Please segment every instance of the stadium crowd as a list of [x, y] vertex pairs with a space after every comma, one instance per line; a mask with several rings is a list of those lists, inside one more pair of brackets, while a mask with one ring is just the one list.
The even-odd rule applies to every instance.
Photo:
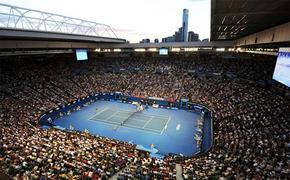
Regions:
[[289, 149], [290, 143], [289, 131], [290, 123], [290, 100], [277, 94], [275, 90], [257, 85], [257, 80], [267, 80], [271, 77], [275, 62], [265, 56], [259, 56], [247, 58], [227, 58], [215, 55], [195, 55], [189, 56], [179, 55], [162, 58], [153, 57], [109, 58], [98, 58], [85, 62], [78, 63], [73, 61], [71, 57], [25, 58], [0, 59], [1, 70], [0, 79], [0, 125], [1, 129], [0, 154], [1, 169], [15, 179], [37, 179], [41, 178], [58, 179], [106, 179], [118, 173], [118, 179], [176, 179], [176, 161], [175, 157], [169, 156], [162, 160], [151, 158], [147, 154], [137, 151], [134, 145], [99, 136], [93, 136], [83, 132], [72, 131], [68, 132], [52, 129], [44, 129], [39, 126], [38, 119], [41, 114], [96, 92], [123, 92], [129, 95], [143, 97], [149, 96], [176, 99], [187, 98], [194, 102], [203, 104], [212, 110], [214, 126], [214, 145], [211, 151], [200, 156], [178, 160], [182, 167], [182, 175], [184, 179], [204, 179], [212, 177], [237, 178], [271, 178], [283, 179], [289, 177], [290, 171]]

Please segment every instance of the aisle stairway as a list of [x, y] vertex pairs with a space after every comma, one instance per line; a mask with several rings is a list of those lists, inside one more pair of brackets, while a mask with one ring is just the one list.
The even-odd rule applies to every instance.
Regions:
[[182, 173], [182, 168], [180, 164], [176, 164], [176, 179], [179, 180], [183, 180]]

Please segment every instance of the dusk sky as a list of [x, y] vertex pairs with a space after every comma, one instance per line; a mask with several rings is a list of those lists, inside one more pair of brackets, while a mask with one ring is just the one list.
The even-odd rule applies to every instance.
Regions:
[[209, 38], [210, 34], [210, 0], [83, 0], [79, 1], [73, 0], [0, 0], [0, 3], [8, 4], [48, 12], [92, 21], [109, 25], [114, 29], [117, 35], [121, 38], [127, 39], [131, 42], [138, 42], [144, 38], [150, 38], [152, 42], [156, 37], [160, 40], [164, 37], [172, 35], [178, 28], [182, 26], [182, 10], [185, 8], [189, 9], [189, 31], [194, 31], [200, 35], [200, 39]]

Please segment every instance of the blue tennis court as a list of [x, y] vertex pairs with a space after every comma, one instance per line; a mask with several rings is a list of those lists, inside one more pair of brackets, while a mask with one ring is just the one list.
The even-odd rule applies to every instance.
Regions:
[[98, 100], [98, 101], [90, 105], [72, 113], [71, 115], [62, 117], [53, 121], [55, 124], [62, 127], [67, 128], [71, 126], [80, 131], [88, 130], [91, 134], [103, 136], [123, 141], [129, 142], [149, 148], [151, 144], [154, 144], [155, 148], [158, 149], [160, 154], [165, 155], [170, 153], [179, 154], [183, 154], [189, 156], [191, 156], [197, 152], [196, 142], [194, 139], [194, 135], [196, 131], [196, 122], [200, 115], [201, 114], [182, 110], [176, 110], [150, 107], [140, 112], [136, 112], [136, 106], [115, 101], [108, 101]]
[[95, 115], [93, 117], [89, 118], [89, 120], [105, 122], [111, 124], [112, 124], [129, 127], [133, 128], [137, 128], [142, 130], [161, 134], [164, 130], [166, 126], [170, 119], [170, 117], [165, 115], [154, 115], [147, 112], [147, 113], [143, 111], [137, 112], [134, 110], [129, 110], [105, 108], [106, 109], [97, 110]]

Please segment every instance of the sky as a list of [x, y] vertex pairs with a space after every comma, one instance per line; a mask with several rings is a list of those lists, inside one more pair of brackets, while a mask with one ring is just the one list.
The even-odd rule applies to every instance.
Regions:
[[184, 8], [189, 9], [189, 23], [188, 30], [199, 34], [201, 39], [210, 38], [210, 0], [83, 0], [79, 1], [75, 0], [0, 0], [0, 3], [8, 4], [16, 6], [48, 12], [87, 20], [109, 25], [114, 29], [118, 37], [126, 39], [133, 43], [138, 42], [145, 38], [149, 38], [152, 42], [156, 37], [160, 40], [164, 37], [170, 36], [182, 26], [182, 12]]

